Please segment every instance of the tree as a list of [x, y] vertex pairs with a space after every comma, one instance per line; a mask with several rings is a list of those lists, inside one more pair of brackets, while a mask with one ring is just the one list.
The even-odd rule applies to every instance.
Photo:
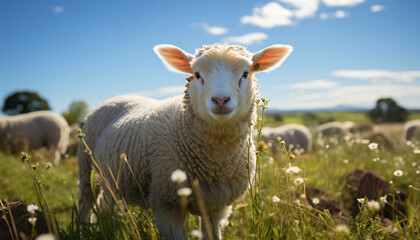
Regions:
[[375, 108], [369, 111], [368, 114], [372, 121], [372, 122], [376, 123], [399, 122], [405, 122], [409, 114], [404, 108], [400, 106], [391, 98], [382, 98], [377, 100]]
[[14, 115], [31, 112], [43, 110], [51, 110], [51, 109], [47, 101], [42, 97], [37, 94], [39, 93], [28, 91], [23, 91], [21, 92], [19, 91], [14, 93], [7, 97], [2, 108], [2, 112], [8, 115]]
[[72, 102], [71, 103], [68, 111], [62, 113], [62, 115], [67, 121], [69, 125], [71, 125], [75, 123], [79, 123], [83, 122], [84, 119], [88, 112], [88, 105], [85, 101], [81, 100], [77, 100]]

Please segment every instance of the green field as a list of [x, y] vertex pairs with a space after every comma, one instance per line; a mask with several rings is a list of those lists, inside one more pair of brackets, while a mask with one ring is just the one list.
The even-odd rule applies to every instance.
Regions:
[[[255, 181], [260, 183], [233, 204], [233, 213], [223, 234], [225, 239], [418, 239], [420, 235], [420, 153], [415, 149], [420, 149], [420, 143], [413, 143], [409, 146], [402, 144], [389, 147], [380, 143], [377, 150], [370, 150], [367, 144], [352, 138], [338, 141], [320, 140], [314, 141], [311, 153], [302, 155], [284, 151], [273, 157], [270, 146], [263, 152], [257, 152], [261, 158], [259, 178]], [[62, 163], [47, 170], [45, 166], [49, 160], [36, 152], [31, 153], [32, 157], [23, 164], [19, 155], [0, 153], [0, 199], [7, 199], [15, 197], [40, 205], [45, 204], [51, 208], [58, 224], [58, 234], [61, 239], [82, 239], [81, 232], [90, 239], [138, 239], [159, 239], [151, 220], [145, 217], [144, 211], [137, 208], [130, 208], [129, 212], [134, 216], [133, 222], [129, 222], [125, 214], [113, 212], [109, 215], [100, 219], [94, 224], [82, 225], [72, 212], [77, 202], [77, 162], [75, 157], [66, 158]], [[346, 184], [345, 177], [356, 169], [373, 170], [387, 182], [392, 181], [390, 186], [391, 192], [379, 210], [370, 210], [369, 200], [379, 201], [379, 199], [367, 199], [364, 204], [359, 204], [360, 210], [358, 215], [350, 215], [337, 222], [337, 213], [332, 210], [325, 210], [320, 205], [326, 201], [332, 202], [346, 213]], [[320, 113], [317, 117], [322, 119], [333, 118], [337, 121], [351, 120], [356, 122], [368, 120], [361, 113]], [[302, 123], [302, 113], [284, 114], [282, 123], [272, 121], [273, 116], [268, 116], [267, 124], [277, 125], [287, 123]], [[198, 217], [189, 215], [185, 228], [191, 239], [196, 239], [190, 232], [198, 227]], [[32, 172], [40, 182], [41, 190], [45, 195], [45, 202], [36, 197]], [[322, 202], [318, 205], [314, 204], [315, 195], [311, 195], [308, 190], [315, 187], [326, 192], [316, 197]], [[384, 224], [384, 211], [386, 207], [393, 210], [388, 222]], [[297, 166], [302, 171], [294, 173], [285, 173], [289, 166]], [[406, 194], [406, 201], [399, 201], [399, 190]], [[396, 176], [396, 170], [401, 170], [402, 176]], [[35, 171], [31, 169], [32, 165], [37, 166]], [[134, 231], [132, 226], [136, 226], [138, 232]], [[261, 145], [259, 149], [265, 149], [265, 145]], [[283, 147], [279, 142], [272, 143]], [[397, 214], [403, 209], [404, 214]], [[397, 209], [397, 202], [401, 208]]]

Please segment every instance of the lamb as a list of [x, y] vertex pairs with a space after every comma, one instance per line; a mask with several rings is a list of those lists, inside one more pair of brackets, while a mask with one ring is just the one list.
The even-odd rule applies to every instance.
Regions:
[[[298, 124], [289, 124], [274, 128], [268, 127], [262, 127], [262, 140], [267, 141], [265, 142], [272, 141], [277, 141], [277, 137], [279, 137], [286, 142], [287, 146], [293, 146], [298, 152], [301, 149], [306, 153], [310, 152], [312, 145], [312, 135], [310, 131], [306, 126]], [[278, 144], [273, 144], [273, 154], [275, 154], [279, 151], [277, 150]]]
[[403, 127], [403, 139], [406, 141], [412, 140], [416, 140], [420, 141], [420, 120], [418, 119], [416, 120], [412, 120], [405, 123]]
[[[255, 72], [272, 70], [280, 65], [293, 49], [289, 45], [274, 45], [254, 54], [239, 45], [213, 44], [196, 50], [195, 56], [172, 45], [157, 45], [153, 49], [169, 70], [189, 74], [184, 95], [163, 100], [158, 100], [137, 96], [118, 96], [105, 101], [88, 114], [82, 131], [85, 135], [85, 141], [92, 151], [100, 167], [105, 170], [106, 177], [110, 178], [109, 168], [115, 177], [119, 167], [120, 154], [125, 153], [134, 173], [132, 175], [126, 165], [121, 168], [119, 191], [127, 203], [153, 209], [155, 223], [161, 235], [166, 239], [185, 239], [186, 235], [182, 228], [185, 217], [180, 206], [180, 198], [177, 194], [178, 184], [171, 180], [171, 174], [178, 168], [187, 174], [186, 186], [191, 188], [193, 180], [198, 180], [206, 208], [211, 219], [213, 233], [202, 230], [205, 239], [214, 233], [221, 237], [220, 221], [228, 218], [231, 211], [230, 205], [248, 189], [248, 172], [246, 168], [246, 162], [248, 158], [248, 128], [256, 122], [256, 101], [259, 95], [257, 80], [254, 76]], [[95, 200], [90, 185], [90, 175], [93, 165], [83, 145], [79, 145], [78, 154], [79, 174], [80, 216], [83, 221], [88, 221]], [[103, 191], [98, 200], [100, 211], [106, 211], [113, 203], [108, 192], [102, 187]], [[194, 215], [201, 215], [194, 193], [188, 197], [187, 210]], [[255, 157], [252, 153], [249, 160], [251, 169], [255, 169]], [[95, 181], [97, 189], [101, 187], [101, 182], [99, 178]]]
[[67, 121], [62, 116], [50, 111], [38, 111], [12, 116], [6, 116], [0, 117], [0, 148], [5, 151], [17, 152], [22, 151], [26, 151], [43, 147], [47, 147], [54, 155], [54, 163], [59, 163], [61, 156], [65, 155], [69, 139], [69, 127]]

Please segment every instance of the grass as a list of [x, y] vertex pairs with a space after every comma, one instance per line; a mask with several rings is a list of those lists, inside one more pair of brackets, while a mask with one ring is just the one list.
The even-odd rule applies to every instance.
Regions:
[[[233, 213], [223, 234], [225, 239], [418, 239], [420, 235], [420, 154], [416, 154], [414, 150], [420, 148], [420, 143], [414, 143], [410, 146], [402, 144], [389, 148], [379, 145], [378, 150], [370, 150], [366, 144], [352, 139], [338, 141], [315, 140], [311, 154], [300, 155], [286, 150], [287, 142], [257, 143], [257, 172], [250, 181], [251, 189], [233, 204]], [[88, 239], [161, 239], [146, 211], [135, 207], [130, 207], [126, 211], [115, 208], [107, 215], [98, 217], [97, 223], [84, 224], [79, 221], [76, 210], [77, 194], [77, 162], [75, 157], [64, 159], [63, 163], [47, 169], [48, 160], [43, 157], [37, 157], [37, 153], [31, 153], [32, 157], [22, 163], [20, 156], [7, 154], [0, 152], [0, 195], [1, 199], [18, 197], [28, 202], [34, 202], [43, 207], [43, 212], [47, 213], [49, 208], [57, 222], [58, 234], [61, 239], [82, 239], [82, 233]], [[368, 200], [363, 204], [359, 204], [360, 213], [343, 223], [335, 223], [333, 213], [315, 208], [313, 203], [305, 201], [308, 187], [315, 187], [323, 189], [331, 193], [330, 198], [340, 204], [346, 184], [342, 178], [356, 169], [374, 170], [387, 181], [393, 181], [391, 189], [406, 191], [408, 197], [403, 207], [407, 210], [407, 218], [397, 219], [394, 215], [391, 226], [382, 226], [380, 215], [369, 209]], [[198, 227], [198, 217], [189, 216], [185, 225], [190, 240], [195, 238], [190, 232]], [[284, 150], [273, 157], [269, 144], [277, 144]], [[353, 120], [361, 117], [356, 115], [349, 119], [345, 119], [345, 114], [339, 113], [333, 116], [338, 120]], [[386, 204], [392, 208], [398, 195], [393, 195]], [[401, 170], [403, 175], [398, 177], [393, 174], [397, 170]], [[260, 110], [259, 123], [264, 122], [263, 115]], [[260, 109], [264, 108], [266, 102], [260, 102]], [[271, 120], [269, 115], [266, 122]]]

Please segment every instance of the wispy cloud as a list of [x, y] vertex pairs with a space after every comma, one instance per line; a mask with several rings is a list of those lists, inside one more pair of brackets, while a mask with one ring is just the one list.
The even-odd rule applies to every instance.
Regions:
[[415, 78], [420, 78], [420, 71], [406, 71], [396, 72], [385, 70], [337, 70], [332, 72], [332, 75], [335, 76], [349, 78], [361, 79], [377, 81], [380, 80], [392, 80], [397, 82], [408, 83], [413, 82]]
[[54, 6], [52, 9], [53, 12], [57, 14], [62, 13], [64, 10], [65, 9], [61, 6]]
[[288, 87], [292, 89], [299, 89], [303, 90], [308, 89], [331, 89], [335, 88], [340, 84], [337, 82], [331, 81], [320, 79], [322, 80], [315, 80], [303, 82], [301, 82], [289, 85]]
[[143, 96], [157, 98], [157, 99], [161, 99], [169, 97], [171, 97], [183, 94], [183, 93], [185, 90], [185, 85], [179, 85], [177, 86], [173, 86], [165, 87], [157, 89], [144, 91], [135, 93], [135, 94]]
[[220, 35], [224, 34], [228, 32], [228, 29], [218, 26], [211, 26], [205, 23], [202, 23], [202, 27], [206, 30], [207, 33], [214, 35]]
[[349, 13], [345, 12], [341, 10], [339, 10], [333, 13], [322, 13], [320, 14], [320, 18], [324, 20], [326, 19], [337, 18], [344, 18], [349, 16]]
[[374, 5], [370, 7], [370, 11], [373, 12], [379, 12], [383, 10], [384, 10], [385, 7], [382, 5]]
[[[271, 28], [281, 26], [286, 26], [295, 25], [298, 21], [302, 19], [316, 16], [318, 10], [321, 3], [321, 0], [279, 0], [276, 2], [270, 2], [260, 7], [253, 8], [252, 15], [247, 15], [241, 18], [241, 22], [244, 24], [250, 24], [264, 28]], [[353, 7], [366, 1], [364, 0], [322, 0], [322, 3], [327, 7]], [[323, 13], [319, 14], [320, 19], [339, 18], [344, 18], [349, 16], [349, 13], [342, 10], [338, 10], [333, 13]]]
[[268, 35], [264, 33], [258, 32], [254, 33], [252, 33], [240, 36], [234, 36], [228, 37], [222, 40], [223, 42], [234, 43], [242, 44], [246, 45], [250, 45], [254, 43], [260, 42], [268, 38]]
[[333, 7], [350, 7], [355, 6], [364, 2], [366, 1], [364, 0], [322, 0], [322, 1], [326, 6]]

